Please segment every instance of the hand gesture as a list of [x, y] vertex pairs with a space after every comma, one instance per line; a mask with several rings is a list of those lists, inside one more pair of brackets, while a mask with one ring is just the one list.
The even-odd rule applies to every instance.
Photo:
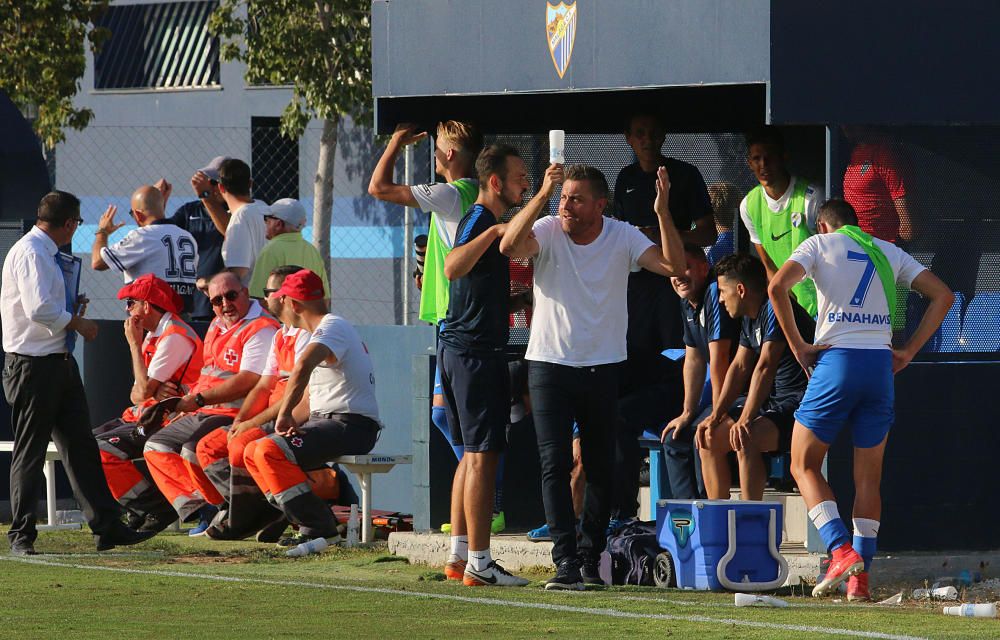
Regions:
[[830, 348], [830, 345], [820, 344], [813, 345], [811, 344], [806, 344], [798, 350], [793, 352], [796, 359], [806, 373], [807, 378], [811, 377], [811, 370], [814, 366], [820, 353]]
[[172, 185], [163, 178], [160, 178], [153, 186], [159, 190], [161, 194], [164, 206], [165, 207], [167, 202], [169, 198], [172, 193]]
[[202, 198], [204, 193], [211, 195], [213, 186], [210, 178], [204, 173], [198, 170], [192, 177], [190, 181], [192, 187], [197, 197]]
[[126, 225], [123, 223], [115, 224], [114, 218], [118, 208], [114, 205], [109, 205], [105, 212], [101, 216], [98, 225], [98, 232], [109, 236], [116, 231]]
[[657, 171], [657, 175], [655, 184], [656, 188], [656, 197], [654, 203], [654, 211], [658, 216], [669, 215], [669, 204], [670, 182], [667, 170], [664, 166], [660, 166]]
[[729, 435], [731, 448], [735, 451], [740, 451], [750, 444], [750, 430], [752, 419], [741, 418], [733, 424], [729, 431]]
[[142, 343], [144, 331], [140, 324], [136, 320], [135, 318], [129, 317], [124, 322], [124, 333], [127, 341], [130, 347], [139, 347]]
[[298, 425], [293, 417], [289, 416], [279, 416], [275, 423], [275, 434], [282, 436], [290, 436], [302, 433], [298, 428]]
[[690, 414], [682, 414], [682, 415], [671, 420], [664, 428], [661, 434], [660, 439], [661, 443], [666, 442], [669, 433], [672, 431], [670, 438], [676, 440], [680, 431], [688, 427], [691, 420]]
[[399, 123], [395, 128], [393, 135], [400, 143], [403, 146], [414, 144], [427, 137], [428, 133], [425, 131], [418, 133], [416, 125], [409, 123]]
[[547, 197], [551, 195], [556, 185], [562, 185], [564, 178], [564, 174], [562, 165], [556, 164], [551, 164], [546, 170], [543, 177], [543, 181], [539, 192]]

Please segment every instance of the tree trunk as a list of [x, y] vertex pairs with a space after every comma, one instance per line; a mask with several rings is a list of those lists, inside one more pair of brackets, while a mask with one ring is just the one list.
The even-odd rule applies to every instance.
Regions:
[[324, 120], [317, 168], [314, 182], [313, 244], [317, 247], [326, 267], [327, 272], [331, 285], [333, 280], [330, 271], [330, 242], [333, 196], [334, 192], [334, 174], [338, 133], [339, 117]]

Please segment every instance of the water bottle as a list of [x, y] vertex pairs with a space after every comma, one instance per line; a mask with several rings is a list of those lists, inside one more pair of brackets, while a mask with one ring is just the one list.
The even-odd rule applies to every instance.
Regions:
[[996, 603], [982, 603], [980, 604], [964, 604], [957, 606], [944, 607], [942, 612], [946, 615], [950, 615], [966, 617], [976, 617], [995, 618], [997, 614]]
[[358, 504], [352, 504], [347, 529], [347, 533], [346, 546], [352, 547], [358, 544], [359, 540], [359, 521]]
[[320, 537], [301, 543], [295, 547], [286, 551], [286, 556], [293, 557], [300, 557], [320, 552], [326, 549], [329, 545], [327, 538]]
[[913, 599], [951, 600], [958, 600], [958, 592], [956, 588], [952, 586], [946, 586], [933, 589], [917, 589], [913, 591]]
[[778, 598], [766, 595], [739, 593], [735, 593], [735, 606], [740, 607], [751, 606], [757, 604], [761, 604], [769, 606], [783, 608], [789, 606], [788, 602]]
[[549, 130], [550, 164], [565, 164], [564, 150], [565, 130]]

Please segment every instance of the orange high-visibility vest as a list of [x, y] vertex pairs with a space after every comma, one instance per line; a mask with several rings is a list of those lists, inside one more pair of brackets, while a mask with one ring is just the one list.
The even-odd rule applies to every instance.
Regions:
[[[217, 317], [212, 321], [204, 342], [204, 364], [196, 384], [190, 393], [196, 394], [217, 386], [239, 373], [245, 344], [257, 333], [264, 328], [278, 328], [279, 324], [272, 316], [263, 314], [249, 321], [245, 318], [222, 334], [222, 327]], [[199, 409], [197, 413], [202, 413], [235, 416], [243, 402], [243, 398], [238, 398], [229, 402], [212, 405]]]
[[276, 334], [273, 346], [278, 366], [278, 381], [269, 396], [268, 406], [273, 406], [280, 403], [289, 378], [295, 365], [296, 345], [300, 332], [288, 333], [280, 329]]
[[[163, 332], [157, 337], [147, 336], [143, 343], [142, 350], [142, 356], [144, 363], [147, 368], [154, 358], [158, 342], [171, 335], [182, 335], [193, 343], [194, 349], [188, 361], [176, 371], [172, 375], [168, 381], [176, 384], [183, 389], [191, 388], [199, 378], [203, 360], [203, 342], [194, 330], [185, 322], [175, 315], [170, 314]], [[127, 422], [136, 422], [144, 409], [156, 403], [156, 399], [151, 397], [140, 403], [127, 408], [122, 415], [122, 419]]]

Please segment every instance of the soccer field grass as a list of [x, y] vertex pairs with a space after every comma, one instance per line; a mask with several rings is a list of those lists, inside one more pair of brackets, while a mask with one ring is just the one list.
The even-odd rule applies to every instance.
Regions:
[[245, 542], [224, 543], [166, 533], [140, 546], [95, 554], [90, 536], [83, 532], [42, 533], [36, 548], [43, 554], [29, 559], [0, 556], [0, 635], [7, 637], [136, 638], [293, 638], [316, 637], [353, 638], [531, 638], [544, 637], [605, 638], [615, 637], [782, 638], [864, 637], [883, 638], [995, 638], [1000, 636], [1000, 621], [946, 617], [939, 606], [880, 607], [789, 596], [789, 609], [734, 608], [732, 595], [623, 586], [579, 593], [551, 593], [540, 589], [547, 572], [526, 573], [535, 582], [522, 589], [468, 588], [444, 581], [440, 571], [387, 555], [384, 550], [334, 549], [322, 555], [298, 559], [285, 558], [268, 545]]

